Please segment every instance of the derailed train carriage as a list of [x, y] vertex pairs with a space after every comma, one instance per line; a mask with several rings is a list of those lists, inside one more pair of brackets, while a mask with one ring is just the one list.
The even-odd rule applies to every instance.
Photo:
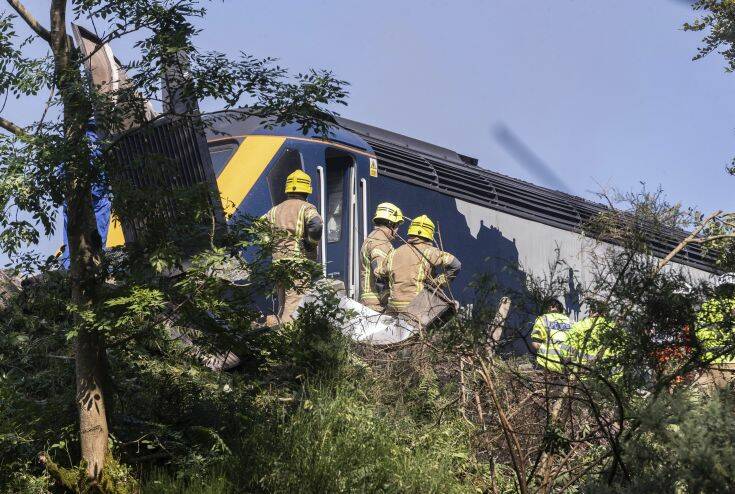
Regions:
[[[582, 312], [581, 288], [592, 280], [594, 249], [581, 233], [582, 225], [606, 207], [577, 197], [531, 184], [480, 167], [477, 160], [445, 148], [365, 124], [335, 117], [327, 136], [303, 132], [295, 125], [268, 125], [259, 118], [241, 118], [235, 111], [209, 115], [206, 135], [180, 121], [158, 120], [142, 135], [133, 133], [122, 142], [120, 156], [131, 163], [148, 154], [166, 155], [174, 165], [169, 179], [172, 186], [208, 185], [222, 195], [222, 217], [236, 218], [240, 214], [259, 216], [284, 199], [283, 184], [287, 175], [298, 168], [309, 174], [316, 187], [310, 198], [324, 219], [325, 229], [318, 254], [325, 276], [343, 281], [349, 297], [359, 299], [359, 248], [371, 228], [371, 216], [379, 202], [397, 203], [408, 217], [426, 214], [437, 223], [443, 249], [456, 254], [464, 267], [452, 287], [454, 297], [464, 305], [476, 300], [472, 280], [479, 274], [491, 274], [503, 289], [522, 294], [529, 275], [545, 273], [558, 257], [565, 262], [568, 280], [566, 304], [573, 318]], [[676, 255], [675, 262], [689, 271], [693, 277], [706, 277], [713, 270], [713, 261], [695, 244]], [[653, 233], [648, 240], [654, 254], [662, 256], [671, 251], [684, 236], [680, 231]], [[136, 226], [111, 222], [105, 241], [108, 248], [136, 238]], [[120, 67], [109, 50], [100, 50], [97, 56], [104, 73], [113, 73]], [[92, 34], [77, 28], [77, 41], [93, 46], [96, 42]], [[135, 186], [146, 178], [138, 172], [129, 177]], [[405, 225], [400, 234], [405, 237]]]
[[[606, 210], [604, 206], [567, 194], [530, 184], [480, 167], [477, 160], [447, 149], [378, 128], [337, 117], [328, 138], [313, 134], [303, 134], [294, 124], [270, 128], [258, 118], [239, 119], [220, 114], [210, 122], [206, 138], [206, 148], [189, 153], [189, 163], [180, 163], [181, 169], [211, 166], [211, 171], [186, 174], [201, 177], [213, 176], [223, 200], [223, 212], [234, 217], [241, 213], [257, 217], [284, 199], [283, 184], [287, 175], [299, 168], [310, 175], [316, 187], [310, 198], [324, 218], [325, 230], [319, 251], [325, 275], [345, 281], [349, 297], [359, 298], [359, 249], [371, 226], [371, 218], [377, 204], [387, 201], [397, 203], [408, 217], [426, 213], [438, 225], [444, 249], [458, 255], [464, 268], [453, 284], [454, 295], [461, 303], [471, 303], [475, 297], [471, 282], [478, 273], [493, 273], [500, 283], [509, 288], [520, 289], [526, 273], [544, 274], [557, 256], [568, 264], [570, 292], [567, 304], [572, 311], [579, 311], [579, 301], [574, 300], [574, 291], [591, 280], [591, 244], [581, 233], [582, 225], [595, 215]], [[675, 258], [675, 262], [687, 268], [696, 277], [707, 276], [712, 269], [712, 262], [698, 246], [691, 246]], [[681, 232], [673, 231], [649, 239], [654, 253], [663, 256], [672, 250], [682, 238]], [[157, 132], [161, 150], [166, 139], [175, 139], [168, 145], [181, 146], [182, 130]], [[108, 247], [124, 240], [117, 225], [113, 225], [107, 240]], [[162, 122], [161, 129], [173, 124]], [[200, 151], [204, 156], [193, 158]], [[405, 225], [400, 234], [405, 237]]]

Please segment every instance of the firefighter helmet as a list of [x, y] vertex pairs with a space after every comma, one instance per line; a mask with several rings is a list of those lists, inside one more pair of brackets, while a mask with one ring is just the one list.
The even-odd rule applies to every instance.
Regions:
[[422, 215], [413, 219], [408, 229], [408, 236], [416, 236], [430, 241], [434, 240], [435, 225], [427, 215]]
[[392, 223], [397, 224], [402, 223], [404, 219], [401, 209], [392, 203], [385, 202], [378, 204], [373, 220], [382, 219]]
[[312, 190], [311, 179], [308, 174], [301, 170], [297, 170], [288, 175], [285, 184], [285, 193], [302, 193], [311, 194]]

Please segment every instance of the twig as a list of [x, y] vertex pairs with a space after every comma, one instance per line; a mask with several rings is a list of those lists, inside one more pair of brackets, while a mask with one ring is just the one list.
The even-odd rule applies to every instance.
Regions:
[[487, 429], [486, 428], [485, 417], [484, 411], [482, 407], [480, 397], [478, 393], [474, 391], [474, 400], [478, 414], [480, 422], [482, 426], [483, 430]]
[[465, 412], [467, 401], [467, 396], [465, 376], [464, 369], [464, 359], [460, 356], [460, 410], [462, 415], [466, 420], [466, 412]]
[[479, 360], [481, 366], [480, 373], [489, 391], [497, 412], [508, 445], [517, 479], [519, 490], [522, 494], [528, 494], [528, 488], [525, 476], [525, 469], [523, 463], [524, 459], [520, 455], [521, 449], [517, 437], [506, 416], [499, 401], [493, 381], [490, 376], [490, 372], [483, 358]]
[[53, 97], [55, 93], [55, 89], [56, 85], [52, 83], [50, 90], [49, 96], [45, 105], [45, 107], [41, 117], [38, 123], [36, 133], [39, 133], [42, 127], [49, 108], [51, 104]]
[[[445, 405], [440, 409], [436, 424], [437, 426], [441, 425], [441, 421], [443, 417], [444, 412], [450, 407], [455, 404], [459, 401], [459, 397], [454, 399]], [[462, 409], [462, 414], [466, 421], [467, 420], [465, 416], [464, 417], [464, 412]]]
[[[437, 221], [437, 234], [439, 242], [439, 247], [442, 252], [446, 252], [444, 249], [443, 243], [440, 226], [438, 219]], [[451, 284], [447, 281], [447, 289], [448, 293], [452, 300], [456, 300], [453, 295], [451, 288]]]
[[570, 487], [578, 481], [590, 470], [597, 465], [599, 465], [604, 458], [610, 456], [610, 453], [603, 456], [596, 461], [591, 462], [588, 466], [583, 469], [579, 474], [571, 479], [561, 488], [559, 492], [566, 492], [569, 487]]

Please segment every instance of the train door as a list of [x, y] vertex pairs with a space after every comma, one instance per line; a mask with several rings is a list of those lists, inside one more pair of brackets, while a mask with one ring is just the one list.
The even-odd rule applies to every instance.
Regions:
[[357, 205], [357, 176], [354, 156], [346, 152], [328, 147], [325, 153], [324, 167], [318, 167], [320, 190], [320, 209], [324, 224], [321, 249], [322, 262], [325, 276], [343, 280], [349, 297], [358, 297], [359, 273], [358, 261], [359, 243]]

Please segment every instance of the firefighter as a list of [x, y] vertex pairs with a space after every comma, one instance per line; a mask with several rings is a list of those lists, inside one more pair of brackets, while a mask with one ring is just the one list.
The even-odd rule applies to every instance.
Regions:
[[423, 291], [427, 283], [436, 288], [448, 286], [450, 282], [457, 274], [461, 268], [461, 264], [457, 258], [451, 254], [443, 251], [433, 245], [435, 227], [432, 221], [425, 215], [421, 215], [413, 220], [409, 226], [407, 243], [390, 252], [376, 272], [378, 277], [387, 279], [389, 286], [388, 310], [393, 313], [406, 313], [407, 308], [417, 295]]
[[388, 300], [389, 292], [386, 285], [376, 278], [375, 274], [382, 263], [393, 250], [392, 242], [396, 237], [398, 228], [403, 221], [403, 216], [400, 208], [391, 203], [386, 202], [378, 205], [373, 220], [375, 227], [365, 240], [361, 250], [361, 293], [360, 300], [362, 304], [378, 312], [384, 312]]
[[[273, 250], [273, 263], [308, 260], [317, 261], [317, 247], [321, 238], [323, 227], [323, 222], [314, 205], [306, 201], [307, 197], [312, 193], [312, 188], [310, 176], [301, 170], [296, 170], [286, 178], [285, 186], [286, 200], [270, 209], [263, 217], [275, 228], [285, 231], [286, 235], [278, 241]], [[295, 280], [294, 287], [288, 289], [280, 283], [276, 286], [279, 303], [278, 321], [284, 323], [292, 320], [292, 314], [299, 304], [302, 292], [309, 280]]]
[[571, 327], [571, 322], [569, 318], [564, 312], [563, 302], [555, 298], [548, 298], [543, 305], [543, 314], [536, 319], [531, 332], [532, 347], [536, 355], [536, 362], [542, 368], [548, 371], [559, 374], [563, 373], [565, 364], [571, 356], [572, 350], [567, 341]]
[[703, 303], [697, 316], [697, 324], [696, 337], [704, 353], [704, 359], [708, 364], [708, 368], [698, 380], [698, 384], [710, 387], [722, 387], [730, 383], [735, 375], [735, 350], [733, 350], [733, 340], [732, 333], [735, 329], [735, 275], [730, 273], [721, 276], [716, 280], [714, 297]]

